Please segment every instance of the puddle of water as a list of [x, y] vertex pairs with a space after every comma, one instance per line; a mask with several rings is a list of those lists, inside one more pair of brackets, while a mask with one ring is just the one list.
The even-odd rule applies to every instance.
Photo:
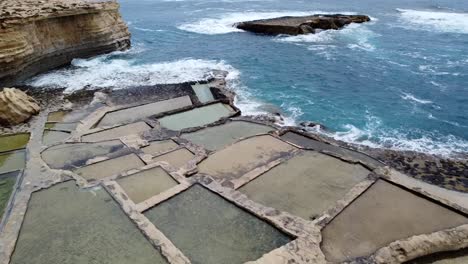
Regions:
[[241, 209], [214, 193], [198, 185], [196, 185], [178, 195], [147, 211], [145, 215], [159, 229], [195, 264], [213, 264], [228, 263], [233, 264], [256, 260], [266, 253], [291, 241], [289, 237], [279, 231], [272, 226]]
[[151, 127], [144, 122], [138, 122], [132, 124], [121, 126], [114, 128], [105, 130], [91, 134], [85, 135], [81, 138], [83, 142], [94, 142], [115, 139], [129, 135], [138, 134], [151, 129]]
[[267, 163], [277, 159], [291, 151], [295, 150], [294, 147], [280, 140], [269, 135], [264, 135], [246, 139], [232, 145], [213, 154], [199, 164], [198, 167], [200, 173], [205, 173], [217, 178], [237, 178], [254, 169]]
[[4, 213], [8, 202], [13, 190], [13, 188], [20, 173], [19, 171], [14, 171], [16, 172], [12, 172], [4, 174], [0, 174], [0, 219], [2, 218], [3, 214]]
[[143, 235], [122, 211], [108, 193], [101, 189], [95, 189], [91, 191], [82, 191], [77, 189], [74, 182], [68, 181], [39, 192], [33, 193], [28, 208], [10, 264], [17, 264], [31, 263], [38, 264], [50, 264], [54, 263], [67, 264], [89, 263], [110, 264], [126, 264], [130, 263], [147, 264], [167, 263], [155, 248], [147, 241]]
[[154, 168], [137, 173], [130, 176], [118, 179], [117, 182], [125, 191], [133, 202], [137, 204], [146, 200], [171, 188], [179, 184], [169, 174], [159, 167]]
[[183, 167], [185, 165], [191, 160], [195, 158], [195, 155], [191, 152], [184, 148], [173, 151], [153, 158], [153, 162], [164, 161], [170, 164], [172, 167], [177, 168]]
[[405, 238], [415, 235], [430, 233], [468, 223], [468, 218], [453, 211], [382, 180], [380, 180], [352, 203], [323, 229], [322, 233], [323, 237], [322, 248], [327, 260], [334, 262], [340, 262], [371, 254], [380, 248], [396, 240]]
[[30, 135], [27, 133], [19, 133], [21, 134], [1, 135], [0, 136], [0, 152], [3, 152], [25, 148], [29, 140]]
[[184, 96], [168, 100], [152, 103], [107, 113], [98, 124], [98, 126], [109, 126], [113, 125], [126, 123], [133, 122], [140, 119], [154, 115], [173, 110], [193, 105], [189, 96]]
[[75, 173], [81, 176], [87, 180], [97, 180], [101, 179], [123, 172], [133, 169], [141, 167], [145, 165], [137, 155], [133, 154], [129, 154], [124, 156], [99, 162], [80, 168], [74, 170], [74, 174]]
[[312, 151], [307, 151], [277, 166], [240, 188], [240, 191], [248, 195], [250, 199], [270, 207], [289, 212], [308, 220], [312, 217], [322, 213], [327, 209], [332, 206], [349, 191], [352, 187], [366, 178], [370, 171], [359, 165], [353, 165], [331, 157]]
[[72, 112], [68, 111], [55, 111], [57, 112], [53, 112], [49, 113], [47, 120], [49, 122], [64, 122], [66, 118], [66, 116], [70, 114]]
[[154, 154], [166, 152], [177, 148], [179, 145], [172, 140], [165, 140], [163, 141], [156, 141], [150, 142], [149, 146], [145, 147], [144, 146], [141, 150], [146, 154], [154, 155], [152, 154]]
[[45, 126], [46, 129], [52, 129], [66, 131], [70, 131], [70, 132], [75, 130], [78, 124], [79, 123], [46, 123]]
[[324, 150], [339, 154], [339, 155], [353, 157], [353, 158], [376, 167], [382, 166], [382, 164], [376, 160], [364, 154], [346, 149], [336, 146], [328, 144], [308, 138], [293, 132], [289, 132], [280, 137], [284, 140], [299, 146], [319, 151], [323, 151]]
[[116, 151], [122, 150], [127, 148], [118, 140], [109, 141], [96, 143], [86, 143], [64, 144], [51, 147], [45, 150], [41, 155], [43, 160], [53, 169], [69, 169], [84, 166], [89, 159], [99, 156], [103, 156]]
[[212, 93], [211, 94], [210, 86], [207, 84], [196, 84], [191, 86], [200, 102], [202, 103], [206, 103], [214, 100], [214, 97]]
[[215, 122], [222, 118], [228, 117], [233, 114], [234, 114], [234, 110], [229, 106], [221, 103], [217, 103], [175, 114], [163, 117], [159, 121], [162, 126], [168, 129], [176, 131], [186, 128], [202, 126]]
[[25, 167], [26, 161], [26, 154], [25, 150], [18, 150], [16, 151], [0, 154], [0, 174], [1, 174], [14, 171], [21, 170]]
[[233, 143], [241, 138], [252, 136], [258, 134], [266, 133], [270, 131], [274, 130], [274, 128], [267, 126], [253, 123], [249, 122], [239, 121], [234, 121], [221, 125], [213, 127], [209, 127], [192, 133], [184, 134], [181, 137], [203, 147], [208, 150], [214, 151], [222, 148], [225, 146]]
[[70, 133], [59, 131], [48, 130], [44, 130], [42, 141], [44, 145], [52, 145], [58, 143], [63, 142], [70, 137]]
[[467, 248], [456, 251], [436, 253], [407, 262], [407, 264], [464, 264], [468, 263], [468, 248]]

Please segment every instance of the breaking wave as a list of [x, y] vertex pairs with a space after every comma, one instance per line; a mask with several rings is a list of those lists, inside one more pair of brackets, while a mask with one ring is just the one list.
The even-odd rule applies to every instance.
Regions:
[[397, 10], [400, 14], [401, 19], [404, 25], [401, 25], [406, 28], [408, 24], [410, 29], [433, 31], [443, 32], [448, 33], [455, 33], [468, 34], [468, 13], [445, 12], [427, 11], [423, 11], [408, 9], [401, 9], [397, 8]]
[[332, 132], [321, 130], [319, 132], [335, 139], [350, 143], [376, 148], [383, 148], [404, 151], [413, 151], [442, 156], [448, 157], [457, 153], [466, 153], [468, 150], [468, 141], [452, 135], [445, 135], [441, 134], [436, 131], [431, 132], [421, 131], [417, 129], [389, 129], [384, 127], [381, 120], [372, 116], [368, 116], [366, 126], [361, 129], [351, 124], [344, 125], [341, 132]]
[[91, 59], [77, 59], [72, 62], [72, 67], [55, 71], [41, 75], [29, 81], [29, 85], [37, 87], [58, 88], [66, 88], [66, 92], [69, 92], [90, 87], [99, 88], [115, 88], [115, 89], [149, 85], [176, 83], [191, 81], [204, 80], [211, 77], [209, 74], [211, 70], [221, 70], [230, 72], [230, 76], [235, 76], [238, 72], [236, 69], [222, 61], [205, 60], [188, 58], [174, 61], [146, 64], [139, 64], [132, 60], [120, 59], [107, 59], [105, 55]]
[[432, 101], [428, 100], [421, 99], [416, 97], [413, 95], [409, 93], [402, 93], [402, 95], [400, 96], [402, 99], [414, 102], [421, 104], [429, 104], [433, 103]]

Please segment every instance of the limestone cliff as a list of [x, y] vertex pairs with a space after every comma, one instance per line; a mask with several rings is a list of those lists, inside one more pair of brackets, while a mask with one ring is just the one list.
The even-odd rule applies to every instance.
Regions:
[[116, 1], [88, 0], [1, 0], [0, 5], [0, 86], [10, 85], [39, 73], [70, 63], [73, 58], [84, 58], [117, 50], [122, 50], [130, 47], [130, 34], [127, 27], [119, 13], [119, 5]]

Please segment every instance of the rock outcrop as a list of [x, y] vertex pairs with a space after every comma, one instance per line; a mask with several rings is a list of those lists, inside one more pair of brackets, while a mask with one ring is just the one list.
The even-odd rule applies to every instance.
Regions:
[[81, 0], [2, 0], [0, 4], [0, 86], [9, 86], [34, 75], [57, 67], [69, 64], [73, 58], [84, 58], [117, 50], [127, 49], [130, 45], [130, 34], [127, 27], [119, 13], [119, 4], [112, 0], [99, 1]]
[[287, 34], [288, 35], [298, 35], [303, 34], [316, 33], [320, 30], [331, 30], [329, 29], [337, 30], [351, 23], [362, 23], [370, 21], [370, 17], [363, 15], [343, 15], [339, 14], [333, 15], [325, 15], [317, 14], [317, 15], [297, 17], [293, 17], [289, 16], [277, 18], [251, 21], [237, 23], [235, 26], [240, 29], [256, 33], [271, 35]]
[[31, 97], [22, 91], [15, 88], [4, 88], [0, 93], [0, 125], [7, 125], [5, 126], [15, 125], [23, 122], [29, 119], [32, 115], [39, 114], [40, 108], [36, 101]]

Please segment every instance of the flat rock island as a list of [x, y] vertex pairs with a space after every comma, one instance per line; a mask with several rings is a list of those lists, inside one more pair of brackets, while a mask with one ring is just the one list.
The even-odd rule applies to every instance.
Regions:
[[369, 16], [363, 15], [347, 15], [335, 14], [331, 15], [319, 14], [314, 15], [297, 17], [290, 16], [242, 22], [235, 24], [235, 27], [247, 31], [261, 34], [276, 35], [284, 34], [289, 35], [313, 34], [323, 30], [338, 30], [351, 23], [363, 23], [371, 20]]

